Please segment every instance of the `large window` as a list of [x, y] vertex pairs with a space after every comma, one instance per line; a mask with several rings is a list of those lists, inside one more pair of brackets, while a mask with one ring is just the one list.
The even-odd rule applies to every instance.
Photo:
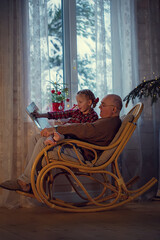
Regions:
[[[46, 59], [48, 53], [48, 62], [49, 72], [45, 64], [41, 63], [41, 90], [43, 97], [43, 109], [47, 106], [46, 98], [49, 102], [50, 96], [51, 82], [57, 82], [61, 84], [66, 84], [69, 90], [70, 103], [69, 107], [75, 103], [75, 95], [78, 90], [84, 88], [90, 88], [97, 97], [102, 88], [105, 92], [110, 92], [112, 88], [112, 67], [111, 44], [110, 8], [110, 0], [44, 0], [44, 5], [38, 13], [40, 21], [35, 23], [33, 16], [36, 6], [36, 1], [30, 0], [30, 24], [31, 32], [34, 31], [33, 25], [40, 24], [39, 30], [40, 32], [38, 41], [41, 41], [41, 50], [39, 56]], [[37, 51], [37, 45], [34, 41], [33, 45], [31, 48], [31, 56], [35, 59], [35, 51]], [[42, 33], [41, 30], [45, 23], [46, 23], [47, 32]], [[44, 24], [40, 23], [46, 18], [47, 20]], [[34, 99], [34, 90], [32, 96]], [[35, 72], [34, 68], [31, 72]], [[31, 68], [35, 67], [33, 64]], [[47, 34], [47, 39], [45, 38]]]

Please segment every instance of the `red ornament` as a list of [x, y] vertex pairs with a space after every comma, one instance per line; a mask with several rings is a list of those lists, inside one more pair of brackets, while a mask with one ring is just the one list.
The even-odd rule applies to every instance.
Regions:
[[54, 94], [55, 92], [54, 88], [52, 91], [51, 89], [51, 93]]
[[59, 91], [56, 93], [59, 95], [61, 95], [61, 92]]
[[67, 97], [66, 102], [69, 102], [71, 100], [68, 98]]

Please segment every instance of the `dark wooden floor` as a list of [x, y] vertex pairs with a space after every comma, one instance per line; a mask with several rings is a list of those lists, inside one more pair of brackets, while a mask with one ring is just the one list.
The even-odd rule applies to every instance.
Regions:
[[85, 240], [83, 239], [92, 240], [99, 240], [103, 239], [112, 240], [160, 240], [160, 201], [149, 201], [151, 202], [137, 203], [131, 203], [125, 206], [110, 211], [97, 213], [70, 213], [58, 212], [49, 208], [40, 206], [31, 208], [24, 208], [12, 209], [0, 208], [0, 240], [47, 240], [55, 240], [59, 239], [60, 240], [64, 239], [69, 240]]

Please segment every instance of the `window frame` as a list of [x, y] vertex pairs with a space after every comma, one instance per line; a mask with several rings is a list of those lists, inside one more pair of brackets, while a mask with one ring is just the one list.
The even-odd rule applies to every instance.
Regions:
[[61, 0], [62, 8], [62, 21], [63, 41], [63, 67], [64, 81], [67, 85], [68, 89], [69, 89], [70, 103], [71, 107], [75, 102], [76, 96], [76, 94], [78, 90], [78, 84], [77, 63], [77, 43], [76, 22], [76, 1], [74, 0]]

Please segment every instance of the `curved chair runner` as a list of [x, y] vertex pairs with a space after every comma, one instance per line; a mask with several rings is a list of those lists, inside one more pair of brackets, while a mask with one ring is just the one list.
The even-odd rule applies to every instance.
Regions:
[[[45, 147], [38, 155], [32, 167], [31, 182], [33, 194], [29, 194], [20, 192], [19, 193], [32, 197], [35, 197], [37, 200], [46, 204], [50, 207], [59, 210], [70, 212], [88, 212], [105, 211], [120, 206], [133, 200], [152, 187], [157, 181], [154, 177], [139, 189], [135, 190], [131, 190], [131, 187], [137, 179], [139, 177], [134, 177], [127, 183], [125, 183], [119, 169], [118, 163], [118, 159], [123, 150], [136, 128], [136, 123], [141, 114], [143, 107], [143, 103], [138, 103], [131, 109], [127, 115], [122, 118], [122, 124], [118, 132], [112, 141], [109, 146], [103, 147], [76, 140], [68, 139], [64, 140], [59, 143], [59, 160], [53, 160], [52, 155], [51, 146]], [[72, 159], [68, 160], [64, 159], [63, 153], [61, 151], [62, 147], [68, 144], [75, 149], [75, 151], [78, 157], [78, 152], [75, 148], [75, 144], [80, 147], [90, 149], [94, 154], [94, 159], [90, 162], [82, 162], [80, 157], [78, 162], [72, 161]], [[72, 190], [79, 197], [79, 202], [65, 201], [56, 197], [54, 190], [55, 183], [62, 175], [71, 184]], [[93, 182], [98, 185], [97, 195], [95, 196], [87, 190], [87, 185], [80, 180], [85, 178]], [[47, 163], [39, 170], [36, 169], [40, 162], [45, 162]], [[101, 150], [103, 151], [100, 157], [98, 158], [96, 150]]]

